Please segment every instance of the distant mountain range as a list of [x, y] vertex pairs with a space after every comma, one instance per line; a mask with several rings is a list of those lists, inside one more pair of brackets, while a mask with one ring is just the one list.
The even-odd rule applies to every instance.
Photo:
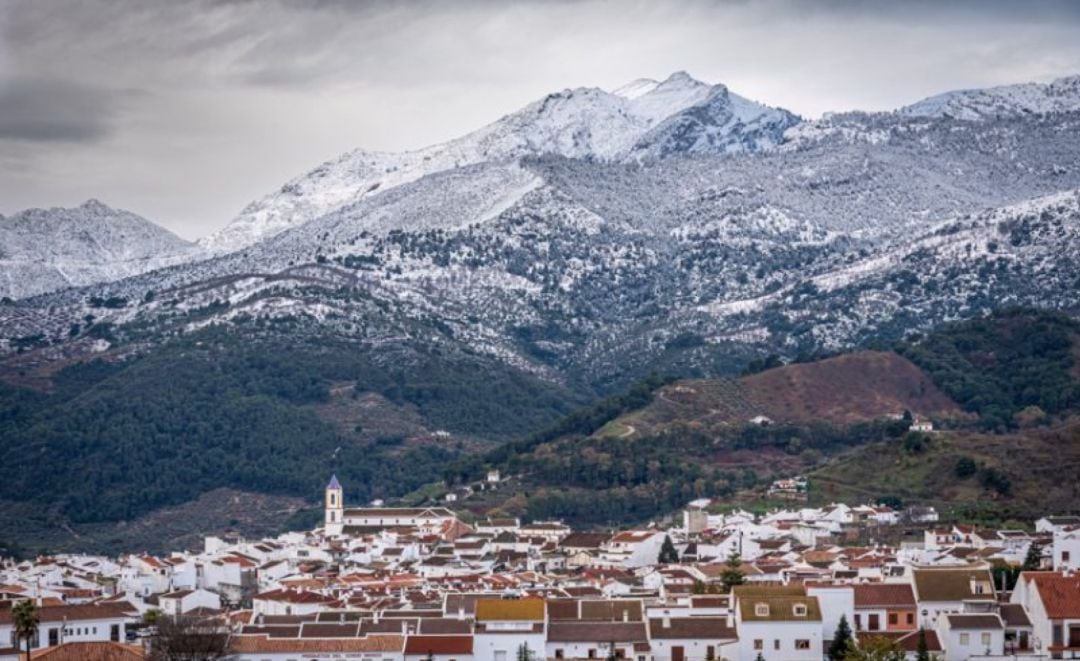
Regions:
[[[549, 95], [464, 137], [414, 152], [395, 154], [353, 151], [295, 178], [193, 246], [137, 217], [93, 202], [73, 210], [27, 211], [0, 222], [0, 383], [5, 384], [0, 404], [38, 437], [90, 444], [108, 429], [124, 429], [125, 443], [170, 444], [202, 453], [222, 429], [246, 458], [258, 453], [260, 426], [232, 424], [255, 409], [274, 419], [300, 419], [292, 429], [308, 443], [304, 480], [332, 467], [335, 447], [362, 449], [353, 482], [369, 484], [370, 496], [393, 496], [394, 485], [373, 482], [370, 461], [397, 470], [407, 447], [416, 466], [398, 490], [428, 481], [444, 455], [415, 458], [431, 437], [451, 456], [533, 431], [583, 402], [616, 391], [651, 372], [692, 377], [730, 374], [771, 353], [788, 360], [894, 340], [1015, 304], [1077, 312], [1080, 297], [1080, 79], [945, 94], [887, 113], [846, 112], [808, 121], [678, 73], [663, 81], [637, 80], [615, 91], [575, 89]], [[263, 474], [244, 467], [224, 474], [210, 468], [137, 503], [118, 491], [108, 517], [139, 516], [145, 508], [179, 505], [216, 486], [304, 496], [299, 478]], [[177, 423], [167, 431], [139, 410], [180, 410], [198, 407], [215, 431]], [[85, 503], [67, 503], [61, 513], [92, 516]], [[102, 489], [116, 489], [107, 470], [94, 478]], [[152, 467], [161, 454], [151, 449], [141, 456]]]
[[29, 209], [8, 217], [0, 216], [0, 296], [27, 297], [69, 287], [116, 280], [197, 258], [200, 254], [198, 248], [136, 214], [111, 208], [94, 199], [76, 208]]

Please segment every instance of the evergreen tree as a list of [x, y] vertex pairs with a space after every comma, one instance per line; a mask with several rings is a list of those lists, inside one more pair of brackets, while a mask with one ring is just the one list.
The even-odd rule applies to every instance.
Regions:
[[745, 581], [745, 576], [741, 566], [741, 557], [739, 553], [733, 551], [729, 556], [726, 562], [721, 578], [726, 593], [730, 593], [734, 586], [743, 584]]
[[928, 648], [925, 629], [920, 626], [917, 648], [917, 654], [916, 661], [931, 661], [931, 659]]
[[666, 535], [661, 547], [658, 558], [658, 563], [663, 564], [673, 564], [679, 562], [679, 558], [678, 553], [670, 537]]
[[533, 661], [533, 653], [529, 648], [527, 643], [523, 643], [518, 647], [517, 654], [517, 661]]
[[845, 615], [842, 615], [835, 631], [827, 652], [827, 655], [830, 661], [840, 661], [845, 658], [852, 644], [852, 632]]
[[1041, 547], [1034, 543], [1030, 543], [1022, 567], [1022, 571], [1035, 571], [1041, 569]]

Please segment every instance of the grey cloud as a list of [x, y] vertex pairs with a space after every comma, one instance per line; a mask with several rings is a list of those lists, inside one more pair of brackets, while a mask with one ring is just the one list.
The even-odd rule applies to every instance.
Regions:
[[[552, 91], [579, 86], [615, 87], [640, 76], [660, 78], [682, 68], [706, 81], [726, 83], [738, 93], [812, 117], [829, 110], [893, 108], [950, 89], [1022, 82], [1080, 73], [1080, 3], [1061, 0], [649, 0], [7, 0], [0, 0], [0, 86], [0, 140], [0, 213], [25, 207], [77, 203], [91, 196], [138, 211], [190, 239], [222, 226], [246, 203], [314, 165], [351, 149], [395, 150], [415, 148], [463, 135]], [[147, 90], [138, 98], [116, 90]]]
[[0, 83], [0, 138], [33, 141], [60, 141], [91, 142], [103, 139], [110, 131], [117, 104], [109, 91], [61, 80], [15, 79]]

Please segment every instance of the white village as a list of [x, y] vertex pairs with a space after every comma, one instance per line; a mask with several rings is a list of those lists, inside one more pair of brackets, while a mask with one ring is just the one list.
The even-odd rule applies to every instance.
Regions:
[[[221, 641], [223, 658], [251, 661], [338, 659], [472, 661], [627, 659], [635, 661], [809, 661], [843, 657], [844, 648], [881, 646], [909, 660], [990, 661], [1080, 658], [1080, 516], [1044, 516], [1028, 530], [991, 530], [941, 522], [932, 507], [896, 510], [875, 505], [773, 510], [760, 516], [744, 511], [714, 512], [708, 499], [690, 502], [675, 525], [611, 531], [576, 531], [561, 522], [492, 518], [468, 523], [447, 507], [348, 507], [343, 487], [334, 476], [325, 489], [325, 525], [314, 530], [255, 540], [206, 538], [202, 551], [118, 556], [58, 555], [2, 564], [0, 571], [0, 659], [17, 659], [28, 648], [32, 659], [140, 659], [148, 655], [156, 623], [185, 621]], [[19, 604], [32, 604], [38, 623], [25, 639], [18, 625]], [[895, 538], [900, 529], [922, 532], [892, 545], [871, 538]]]

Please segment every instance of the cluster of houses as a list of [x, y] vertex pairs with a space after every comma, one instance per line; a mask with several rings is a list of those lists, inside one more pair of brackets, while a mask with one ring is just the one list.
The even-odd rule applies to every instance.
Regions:
[[[524, 659], [628, 659], [634, 661], [817, 661], [824, 657], [844, 620], [858, 642], [884, 638], [914, 660], [922, 649], [943, 661], [1080, 658], [1080, 517], [1040, 518], [1033, 531], [980, 529], [940, 523], [932, 509], [898, 512], [882, 506], [808, 508], [776, 511], [760, 517], [746, 512], [713, 513], [706, 502], [691, 503], [678, 526], [606, 532], [580, 532], [558, 522], [523, 523], [511, 518], [467, 522], [447, 508], [345, 508], [337, 479], [327, 487], [325, 524], [318, 529], [254, 541], [207, 538], [201, 552], [119, 557], [66, 555], [3, 563], [0, 573], [0, 660], [18, 658], [13, 604], [33, 600], [40, 620], [31, 642], [34, 659], [140, 659], [154, 640], [152, 622], [166, 616], [212, 624], [238, 661], [364, 659], [374, 661], [518, 661]], [[921, 528], [923, 538], [890, 544], [853, 542], [852, 530], [902, 525]]]

